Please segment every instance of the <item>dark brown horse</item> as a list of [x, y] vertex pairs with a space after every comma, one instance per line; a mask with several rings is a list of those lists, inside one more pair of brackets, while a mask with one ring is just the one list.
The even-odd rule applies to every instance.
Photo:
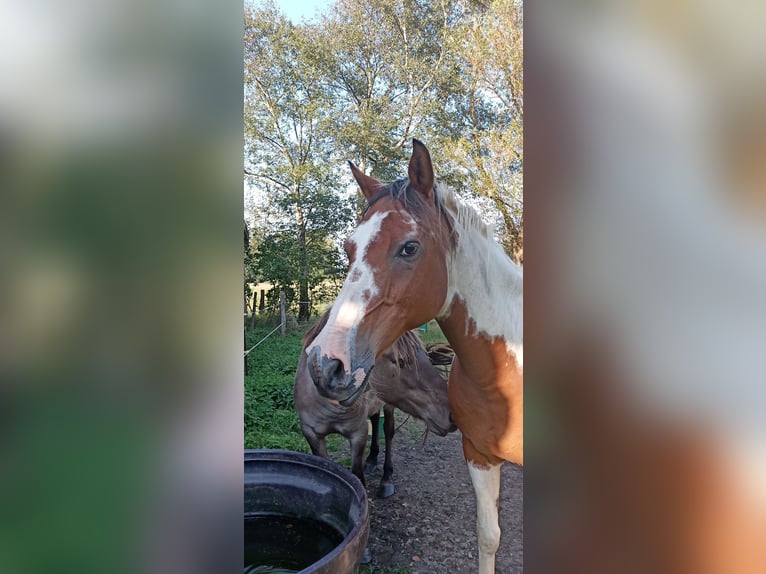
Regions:
[[[327, 457], [325, 436], [337, 432], [349, 440], [352, 457], [352, 472], [364, 483], [364, 473], [373, 471], [377, 467], [380, 409], [384, 409], [385, 458], [383, 475], [377, 493], [381, 498], [394, 494], [392, 455], [392, 441], [395, 429], [394, 414], [395, 407], [426, 422], [428, 429], [442, 437], [456, 428], [452, 421], [446, 381], [432, 364], [416, 333], [407, 332], [376, 361], [376, 368], [365, 391], [353, 405], [345, 406], [320, 395], [312, 380], [308, 369], [306, 352], [302, 352], [296, 375], [294, 388], [295, 402], [304, 435], [315, 455]], [[304, 348], [310, 344], [325, 325], [329, 316], [329, 310], [304, 337]], [[364, 451], [367, 440], [367, 419], [372, 421], [372, 438], [369, 455], [363, 464]]]
[[350, 263], [349, 273], [326, 325], [307, 349], [310, 373], [320, 393], [345, 405], [353, 404], [364, 392], [379, 357], [402, 334], [436, 317], [456, 356], [450, 375], [449, 394], [454, 418], [463, 435], [463, 449], [476, 495], [480, 574], [494, 573], [495, 554], [500, 540], [497, 508], [502, 461], [523, 462], [522, 272], [493, 239], [490, 231], [473, 209], [460, 202], [453, 190], [436, 183], [430, 155], [424, 144], [414, 139], [408, 177], [384, 186], [351, 164], [352, 172], [368, 202], [361, 223], [345, 245]]

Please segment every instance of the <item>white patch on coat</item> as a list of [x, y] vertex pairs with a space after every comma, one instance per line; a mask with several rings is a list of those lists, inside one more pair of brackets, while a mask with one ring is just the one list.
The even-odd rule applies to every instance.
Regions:
[[[351, 372], [350, 353], [351, 340], [355, 337], [355, 332], [366, 311], [369, 300], [379, 291], [374, 279], [374, 273], [366, 259], [368, 248], [377, 236], [388, 212], [377, 212], [359, 226], [348, 240], [356, 246], [356, 259], [350, 269], [340, 293], [333, 306], [326, 325], [305, 351], [308, 355], [315, 346], [320, 346], [323, 356], [341, 361], [347, 374]], [[361, 384], [355, 376], [357, 387]]]
[[500, 484], [501, 465], [485, 467], [477, 465], [468, 461], [469, 474], [475, 491], [477, 506], [477, 535], [479, 546], [479, 574], [495, 574], [495, 554], [499, 545], [501, 532], [498, 522], [498, 503]]
[[459, 243], [458, 248], [446, 258], [449, 281], [446, 299], [438, 317], [445, 317], [449, 315], [453, 300], [456, 295], [464, 302], [469, 319], [473, 320], [477, 331], [491, 337], [500, 337], [504, 339], [508, 352], [513, 354], [519, 367], [523, 368], [523, 270], [512, 261], [492, 237], [490, 231], [471, 207], [460, 203], [452, 190], [439, 186], [437, 191], [444, 207], [452, 216]]

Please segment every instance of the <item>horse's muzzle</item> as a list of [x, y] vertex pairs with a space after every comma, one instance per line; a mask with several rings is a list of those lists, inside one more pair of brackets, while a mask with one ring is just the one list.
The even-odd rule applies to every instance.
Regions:
[[448, 421], [444, 421], [442, 417], [426, 417], [425, 421], [429, 430], [441, 437], [443, 437], [457, 430], [457, 426], [452, 418], [451, 412]]
[[352, 369], [351, 373], [346, 372], [345, 368], [340, 360], [322, 354], [321, 347], [315, 346], [308, 354], [308, 366], [311, 377], [318, 391], [323, 397], [337, 401], [344, 406], [350, 406], [361, 396], [366, 387], [374, 365], [374, 361], [366, 361]]

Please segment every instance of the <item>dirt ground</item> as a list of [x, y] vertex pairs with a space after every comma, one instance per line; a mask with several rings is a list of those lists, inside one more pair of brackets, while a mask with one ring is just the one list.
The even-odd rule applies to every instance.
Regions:
[[[382, 439], [377, 471], [366, 478], [371, 514], [369, 549], [372, 554], [372, 563], [367, 571], [377, 574], [399, 573], [424, 574], [474, 574], [478, 567], [478, 549], [475, 523], [476, 519], [475, 497], [463, 456], [459, 431], [442, 438], [430, 433], [423, 442], [424, 424], [413, 419], [406, 421], [407, 416], [397, 411], [397, 426], [404, 423], [395, 436], [393, 455], [395, 494], [387, 499], [377, 499], [375, 495], [383, 466], [383, 448]], [[523, 572], [522, 533], [523, 470], [506, 462], [502, 471], [500, 500], [499, 504], [502, 535], [496, 559], [496, 574], [514, 574]]]

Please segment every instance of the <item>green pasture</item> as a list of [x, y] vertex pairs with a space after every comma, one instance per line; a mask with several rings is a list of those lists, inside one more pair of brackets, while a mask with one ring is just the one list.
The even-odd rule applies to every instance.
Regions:
[[[300, 430], [298, 417], [294, 407], [293, 394], [293, 381], [300, 351], [303, 333], [309, 328], [306, 324], [282, 337], [278, 330], [262, 343], [248, 355], [248, 373], [245, 377], [244, 442], [246, 449], [284, 449], [305, 452], [311, 452]], [[263, 339], [275, 327], [270, 323], [259, 323], [254, 328], [247, 331], [247, 348], [251, 347]]]

